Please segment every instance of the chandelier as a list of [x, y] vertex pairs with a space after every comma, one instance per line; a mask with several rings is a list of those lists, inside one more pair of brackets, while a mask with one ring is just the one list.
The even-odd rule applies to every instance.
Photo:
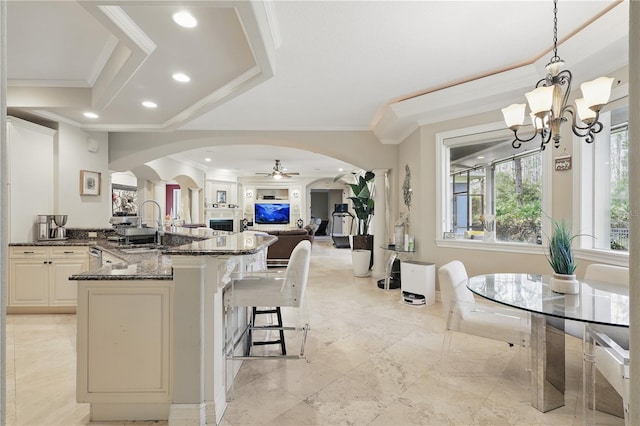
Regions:
[[594, 135], [602, 130], [603, 126], [599, 119], [600, 110], [609, 100], [613, 82], [613, 78], [601, 77], [589, 82], [585, 82], [580, 85], [583, 97], [575, 100], [575, 108], [572, 104], [567, 105], [571, 89], [572, 75], [569, 70], [561, 70], [565, 62], [557, 55], [557, 0], [554, 0], [553, 55], [546, 67], [548, 74], [536, 84], [535, 89], [525, 94], [529, 106], [531, 119], [534, 127], [534, 132], [528, 139], [517, 132], [524, 123], [526, 104], [514, 104], [502, 109], [506, 125], [514, 132], [515, 138], [512, 143], [513, 148], [518, 149], [523, 143], [531, 141], [539, 134], [541, 139], [540, 147], [542, 151], [552, 138], [557, 149], [560, 144], [560, 125], [567, 120], [567, 115], [571, 116], [571, 125], [573, 133], [579, 137], [585, 138], [585, 142], [590, 143], [594, 142]]

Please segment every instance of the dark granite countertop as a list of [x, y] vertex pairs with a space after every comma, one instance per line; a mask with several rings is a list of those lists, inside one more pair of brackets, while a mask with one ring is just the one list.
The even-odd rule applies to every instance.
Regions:
[[72, 280], [172, 280], [171, 256], [228, 256], [253, 254], [274, 243], [278, 237], [257, 235], [249, 231], [236, 234], [210, 230], [168, 227], [164, 229], [165, 235], [163, 240], [180, 245], [160, 246], [151, 244], [139, 245], [122, 245], [118, 242], [109, 240], [105, 238], [79, 238], [72, 233], [72, 237], [66, 240], [50, 240], [26, 243], [11, 243], [10, 246], [85, 246], [94, 247], [122, 259], [122, 263], [113, 264], [94, 270], [71, 276]]

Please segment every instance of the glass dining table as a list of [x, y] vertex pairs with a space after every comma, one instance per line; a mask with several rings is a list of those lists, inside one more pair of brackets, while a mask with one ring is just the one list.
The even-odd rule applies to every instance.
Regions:
[[619, 327], [629, 327], [629, 302], [628, 287], [614, 285], [598, 281], [580, 281], [580, 293], [575, 295], [556, 293], [551, 290], [549, 283], [550, 276], [522, 273], [495, 273], [470, 277], [467, 286], [474, 294], [486, 299], [531, 313], [531, 336], [530, 340], [531, 358], [531, 405], [543, 413], [564, 405], [565, 378], [565, 320]]

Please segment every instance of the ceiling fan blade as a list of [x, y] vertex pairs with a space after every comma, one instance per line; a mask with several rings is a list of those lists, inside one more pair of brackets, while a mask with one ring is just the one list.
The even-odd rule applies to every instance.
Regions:
[[285, 172], [286, 174], [291, 175], [300, 175], [300, 173], [298, 172]]

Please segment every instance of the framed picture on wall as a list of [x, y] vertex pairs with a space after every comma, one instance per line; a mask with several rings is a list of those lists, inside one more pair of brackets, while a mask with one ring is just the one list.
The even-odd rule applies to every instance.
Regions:
[[85, 170], [80, 170], [80, 195], [100, 195], [101, 181], [101, 173]]
[[217, 203], [226, 203], [226, 191], [217, 190], [216, 197]]

